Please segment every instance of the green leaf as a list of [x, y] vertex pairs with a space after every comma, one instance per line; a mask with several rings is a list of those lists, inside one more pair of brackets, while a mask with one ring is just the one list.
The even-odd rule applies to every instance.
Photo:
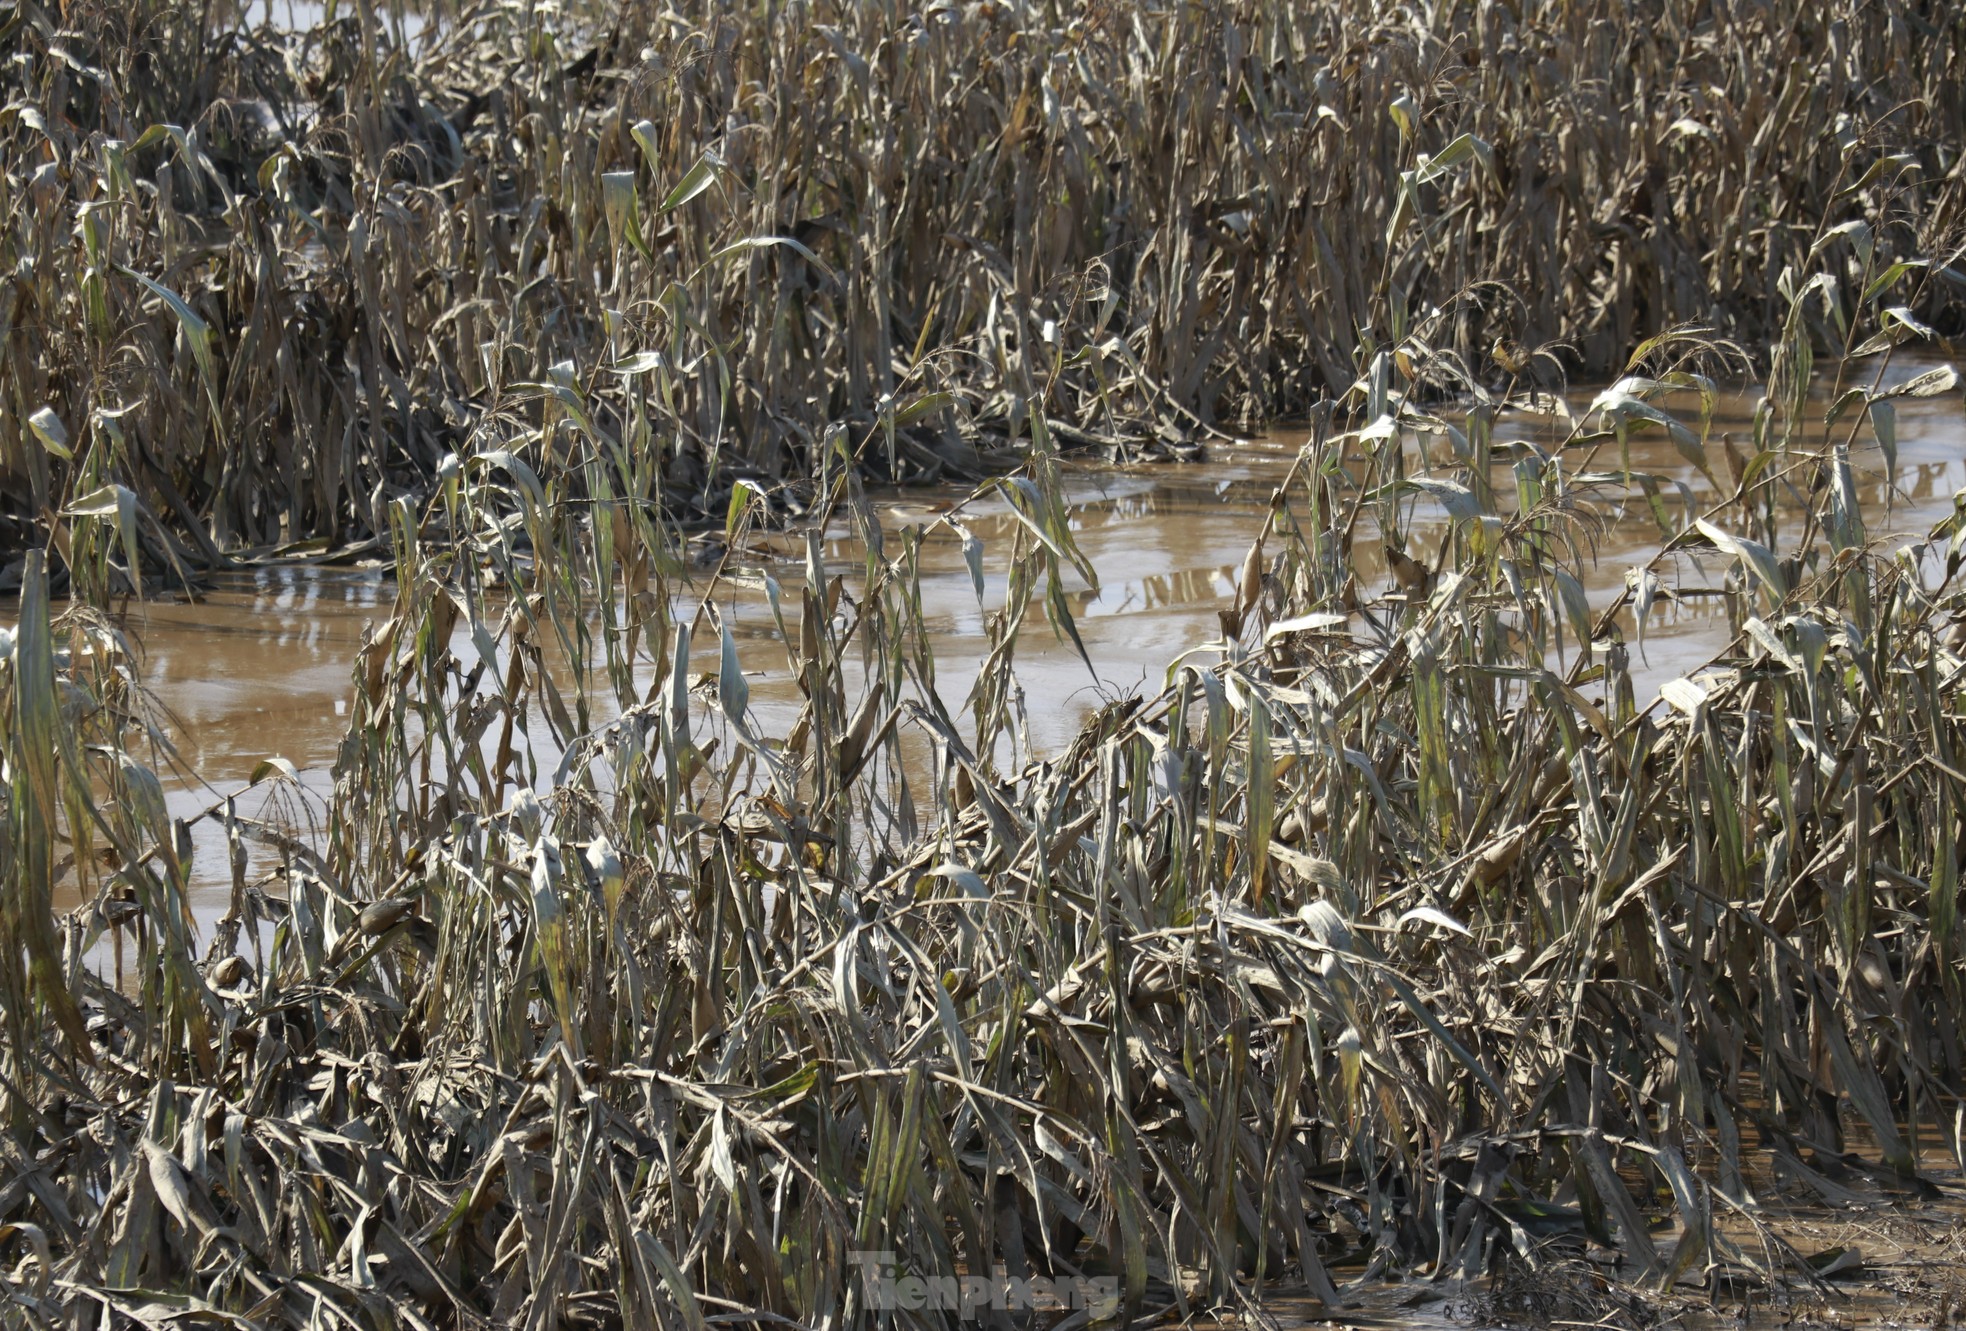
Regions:
[[1867, 304], [1874, 298], [1886, 290], [1906, 274], [1918, 268], [1929, 266], [1929, 261], [1922, 259], [1902, 260], [1892, 263], [1865, 288], [1860, 298], [1860, 304]]
[[1386, 241], [1388, 246], [1394, 245], [1418, 216], [1417, 184], [1415, 172], [1406, 171], [1401, 173], [1393, 211], [1387, 226]]
[[764, 501], [764, 493], [749, 480], [739, 479], [734, 482], [727, 507], [725, 535], [726, 542], [734, 540], [740, 523], [752, 503]]
[[644, 257], [650, 257], [650, 251], [643, 237], [639, 214], [635, 174], [631, 171], [616, 171], [602, 174], [602, 193], [604, 210], [613, 242], [617, 250], [623, 237]]
[[134, 493], [120, 484], [108, 483], [70, 504], [63, 512], [71, 518], [115, 518], [132, 584], [140, 588], [141, 576], [135, 522], [137, 499]]
[[1905, 306], [1892, 306], [1880, 311], [1880, 330], [1850, 351], [1850, 356], [1854, 358], [1865, 357], [1916, 339], [1934, 340], [1939, 336], [1936, 330], [1916, 319]]
[[1849, 239], [1861, 263], [1868, 265], [1873, 249], [1874, 242], [1872, 230], [1866, 220], [1856, 219], [1839, 225], [1824, 233], [1812, 247], [1809, 257], [1812, 261], [1834, 240], [1840, 238]]
[[1881, 157], [1873, 161], [1859, 179], [1838, 193], [1839, 198], [1859, 192], [1873, 184], [1891, 172], [1920, 171], [1917, 160], [1908, 154], [1899, 153]]
[[1564, 612], [1580, 645], [1588, 646], [1591, 636], [1591, 622], [1587, 594], [1580, 580], [1568, 570], [1559, 567], [1552, 570], [1558, 589]]
[[1886, 464], [1888, 483], [1895, 485], [1898, 452], [1897, 448], [1896, 417], [1895, 404], [1888, 400], [1880, 399], [1869, 403], [1869, 413], [1873, 431]]
[[1747, 538], [1735, 536], [1702, 517], [1696, 522], [1697, 529], [1723, 552], [1742, 560], [1773, 597], [1778, 601], [1787, 595], [1786, 584], [1772, 553], [1765, 547]]
[[[713, 154], [706, 152], [663, 201], [661, 207], [664, 212], [672, 211], [697, 198], [717, 182], [723, 163]], [[651, 166], [655, 165], [654, 153], [648, 144], [644, 143], [644, 151], [649, 154]]]
[[14, 673], [15, 743], [6, 757], [17, 774], [12, 784], [25, 834], [16, 848], [21, 861], [20, 894], [8, 907], [12, 930], [25, 944], [33, 984], [63, 1030], [76, 1056], [94, 1061], [81, 1015], [61, 970], [61, 950], [52, 916], [59, 799], [57, 753], [71, 747], [63, 742], [44, 551], [34, 547], [26, 552], [17, 633]]
[[811, 249], [792, 237], [764, 235], [744, 238], [721, 247], [709, 257], [712, 262], [764, 248], [782, 246], [793, 250], [809, 262], [830, 280], [838, 280], [835, 272]]
[[47, 451], [65, 460], [73, 461], [73, 453], [69, 446], [67, 430], [51, 407], [43, 406], [31, 414], [28, 425]]
[[1419, 116], [1418, 108], [1408, 93], [1402, 93], [1389, 104], [1389, 113], [1398, 129], [1402, 140], [1412, 137]]
[[723, 710], [734, 726], [742, 730], [748, 705], [749, 688], [742, 671], [733, 634], [727, 619], [721, 626], [721, 656], [719, 678], [719, 700]]
[[954, 404], [957, 399], [952, 393], [938, 391], [919, 395], [903, 405], [895, 412], [894, 423], [898, 426], [906, 425], [939, 412]]
[[1868, 394], [1863, 388], [1852, 388], [1841, 393], [1825, 414], [1824, 423], [1831, 426], [1852, 406], [1867, 400]]
[[631, 136], [639, 146], [652, 173], [659, 177], [664, 169], [659, 146], [656, 141], [657, 130], [651, 121], [644, 119], [635, 124], [630, 131]]
[[296, 768], [290, 760], [276, 755], [262, 759], [253, 768], [248, 785], [258, 785], [261, 781], [271, 778], [299, 785], [299, 778]]
[[216, 374], [211, 347], [212, 335], [210, 327], [181, 296], [155, 281], [125, 266], [119, 266], [119, 271], [135, 280], [164, 302], [177, 319], [190, 346], [214, 414], [215, 426], [220, 412]]

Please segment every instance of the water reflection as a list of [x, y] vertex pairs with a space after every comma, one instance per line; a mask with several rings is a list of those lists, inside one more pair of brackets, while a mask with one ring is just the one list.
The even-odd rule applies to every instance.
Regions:
[[[354, 0], [242, 0], [231, 8], [246, 28], [268, 28], [278, 33], [306, 34], [311, 33], [330, 18], [349, 19], [358, 14]], [[384, 35], [414, 53], [444, 30], [450, 20], [439, 5], [420, 3], [414, 6], [380, 3], [374, 7]]]
[[[1075, 537], [1101, 577], [1099, 588], [1076, 586], [1069, 599], [1092, 668], [1034, 612], [1029, 617], [1016, 661], [1035, 749], [1055, 752], [1090, 712], [1116, 696], [1158, 688], [1173, 657], [1220, 635], [1218, 612], [1231, 602], [1240, 564], [1302, 437], [1284, 434], [1218, 450], [1203, 464], [1067, 472]], [[343, 731], [353, 663], [366, 626], [387, 616], [394, 588], [383, 572], [293, 568], [262, 571], [195, 604], [151, 603], [132, 612], [132, 627], [144, 646], [147, 683], [173, 719], [183, 766], [168, 790], [173, 815], [188, 817], [242, 788], [263, 758], [278, 754], [296, 765], [304, 789], [323, 796]], [[959, 540], [943, 526], [925, 532], [920, 551], [922, 614], [934, 638], [938, 691], [956, 716], [987, 652], [985, 616], [1003, 606], [1015, 518], [998, 499], [965, 506], [962, 522], [986, 544], [986, 578], [980, 604]], [[1966, 430], [1957, 401], [1905, 399], [1899, 403], [1899, 470], [1894, 494], [1873, 447], [1856, 459], [1873, 537], [1921, 535], [1952, 508], [1952, 493], [1966, 483]], [[1632, 664], [1644, 702], [1664, 683], [1701, 665], [1728, 640], [1730, 626], [1718, 597], [1658, 601]], [[785, 733], [802, 703], [775, 621], [761, 595], [725, 588], [718, 602], [741, 644], [755, 714], [769, 733]], [[1598, 565], [1583, 581], [1593, 610], [1600, 610], [1623, 591], [1627, 569], [1651, 559], [1661, 547], [1658, 524], [1643, 502], [1597, 505], [1605, 520], [1594, 539]], [[1634, 438], [1630, 466], [1660, 477], [1675, 521], [1686, 501], [1703, 510], [1717, 499], [1711, 482], [1667, 441]], [[795, 633], [800, 540], [763, 537], [747, 559], [779, 580], [790, 629]], [[954, 496], [915, 493], [876, 498], [884, 530], [897, 534]], [[1693, 588], [1719, 585], [1726, 569], [1711, 551], [1674, 555], [1663, 581]], [[865, 553], [842, 526], [823, 546], [828, 570], [858, 584]], [[218, 837], [199, 836], [193, 866], [199, 881], [222, 893], [230, 878]], [[1510, 418], [1496, 437], [1556, 448], [1562, 427], [1549, 420]], [[1420, 504], [1410, 531], [1422, 557], [1431, 558], [1448, 533], [1444, 514]], [[1361, 584], [1384, 586], [1388, 578], [1378, 540], [1362, 533], [1354, 549]], [[1714, 436], [1752, 431], [1745, 399], [1726, 399], [1713, 422]], [[543, 731], [526, 739], [546, 771], [558, 759]], [[1591, 464], [1600, 471], [1622, 465], [1612, 448]], [[240, 811], [252, 815], [265, 797], [247, 794]], [[1697, 416], [1697, 401], [1674, 404], [1685, 417]], [[457, 655], [474, 656], [461, 628]], [[1428, 465], [1410, 445], [1411, 468]]]

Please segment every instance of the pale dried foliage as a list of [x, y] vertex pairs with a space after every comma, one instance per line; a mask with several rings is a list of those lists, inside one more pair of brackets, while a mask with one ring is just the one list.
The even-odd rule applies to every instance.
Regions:
[[[1951, 316], [1949, 162], [1892, 163], [1886, 151], [1957, 119], [1957, 26], [1946, 11], [1671, 5], [1642, 22], [1588, 6], [1478, 6], [1365, 21], [1341, 5], [1096, 7], [1072, 21], [991, 5], [904, 14], [868, 4], [626, 14], [581, 74], [516, 10], [467, 10], [414, 66], [364, 17], [310, 37], [292, 69], [261, 36], [196, 43], [161, 13], [125, 48], [102, 13], [57, 42], [44, 15], [8, 10], [40, 54], [6, 75], [56, 106], [12, 117], [7, 430], [36, 540], [0, 673], [5, 948], [0, 1223], [9, 1317], [30, 1325], [673, 1326], [953, 1322], [868, 1308], [850, 1253], [892, 1249], [911, 1272], [1110, 1273], [1130, 1315], [1257, 1301], [1265, 1281], [1476, 1273], [1609, 1247], [1628, 1286], [1815, 1278], [1774, 1236], [1738, 1245], [1753, 1151], [1836, 1201], [1849, 1140], [1874, 1141], [1886, 1180], [1960, 1103], [1961, 516], [1900, 551], [1872, 545], [1853, 469], [1906, 395], [1958, 395], [1952, 373], [1893, 374], [1892, 349]], [[300, 534], [374, 538], [395, 562], [397, 602], [354, 662], [350, 723], [318, 837], [218, 805], [190, 827], [165, 815], [131, 646], [100, 612], [49, 605], [50, 563], [90, 596]], [[1029, 758], [1011, 688], [1019, 627], [1036, 611], [1068, 638], [1075, 547], [1058, 477], [1060, 439], [1310, 402], [1318, 422], [1252, 545], [1217, 648], [1091, 719], [1063, 754]], [[965, 714], [942, 704], [917, 582], [920, 531], [882, 535], [862, 476], [972, 469], [995, 436], [1016, 513], [989, 659]], [[865, 568], [756, 572], [805, 704], [788, 735], [763, 733], [718, 588], [687, 584], [681, 523], [715, 516], [730, 539], [794, 501], [852, 524]], [[1626, 375], [1557, 449], [1493, 442], [1548, 360], [1498, 390], [1479, 353], [1499, 321]], [[1647, 706], [1630, 684], [1637, 635], [1693, 558], [1736, 632], [1712, 668]], [[252, 81], [311, 90], [317, 109], [265, 163], [224, 166], [214, 121], [141, 147], [142, 125]], [[1624, 505], [1656, 514], [1664, 546], [1614, 606], [1591, 608], [1580, 583], [1595, 530]], [[1720, 333], [1762, 334], [1773, 384], [1732, 453], [1707, 438]], [[1713, 488], [1684, 512], [1622, 446], [1639, 429], [1668, 429]], [[209, 836], [231, 849], [232, 898], [215, 928], [193, 928], [189, 851]], [[1422, 524], [1446, 530], [1440, 562], [1382, 588], [1360, 573], [1357, 542], [1415, 549]], [[100, 261], [45, 218], [82, 201], [105, 231]], [[1823, 353], [1834, 357], [1830, 416], [1807, 389]], [[1640, 342], [1669, 317], [1712, 324]]]
[[[1916, 315], [1930, 324], [1957, 315], [1959, 278], [1941, 261], [1960, 222], [1961, 22], [1951, 6], [1667, 3], [1639, 11], [1603, 4], [1208, 3], [1188, 6], [814, 3], [626, 6], [584, 22], [533, 6], [479, 4], [440, 14], [430, 42], [404, 40], [405, 17], [364, 6], [301, 37], [234, 28], [206, 37], [199, 6], [71, 4], [62, 15], [19, 0], [0, 13], [6, 47], [0, 303], [0, 454], [15, 520], [116, 481], [193, 547], [176, 553], [193, 565], [305, 538], [381, 537], [388, 497], [429, 494], [440, 458], [537, 427], [536, 391], [563, 363], [618, 434], [636, 397], [650, 406], [671, 510], [719, 516], [734, 477], [782, 481], [811, 474], [826, 426], [902, 419], [864, 462], [901, 479], [987, 470], [1032, 405], [1097, 439], [1138, 445], [1146, 420], [1182, 432], [1298, 411], [1351, 382], [1369, 353], [1418, 329], [1477, 369], [1495, 335], [1562, 345], [1572, 371], [1615, 373], [1640, 337], [1689, 319], [1757, 344], [1786, 318], [1780, 278], [1832, 223], [1862, 222], [1864, 261], [1839, 248], [1834, 305], [1808, 316], [1836, 338], [1868, 279], [1899, 259], [1941, 260]], [[46, 406], [65, 424], [76, 466], [49, 459], [27, 418]], [[621, 360], [651, 366], [639, 379], [608, 372]]]

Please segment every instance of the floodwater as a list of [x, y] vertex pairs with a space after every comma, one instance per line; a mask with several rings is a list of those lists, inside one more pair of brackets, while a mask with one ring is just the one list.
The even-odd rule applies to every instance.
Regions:
[[[354, 663], [365, 629], [390, 615], [395, 591], [385, 568], [276, 568], [228, 582], [197, 601], [154, 601], [130, 608], [127, 627], [142, 646], [146, 684], [167, 716], [182, 765], [165, 780], [172, 815], [188, 819], [230, 794], [242, 813], [301, 826], [319, 809], [346, 723]], [[1218, 639], [1242, 561], [1295, 457], [1301, 437], [1282, 432], [1263, 440], [1211, 446], [1201, 463], [1068, 470], [1067, 489], [1075, 537], [1100, 579], [1069, 597], [1091, 667], [1032, 608], [1016, 660], [1035, 753], [1057, 752], [1091, 711], [1118, 696], [1159, 690], [1174, 657]], [[1802, 1252], [1838, 1255], [1835, 1285], [1778, 1297], [1755, 1289], [1665, 1292], [1644, 1316], [1624, 1306], [1582, 1257], [1541, 1283], [1362, 1283], [1340, 1308], [1266, 1297], [1274, 1324], [1437, 1331], [1472, 1325], [1647, 1325], [1770, 1331], [1774, 1327], [1877, 1328], [1940, 1324], [1966, 1302], [1966, 1227], [1959, 1170], [1936, 1156], [1927, 1176], [1942, 1183], [1944, 1198], [1837, 1210], [1767, 1185], [1782, 1234]], [[964, 496], [956, 491], [912, 491], [874, 496], [886, 532], [924, 525], [920, 593], [934, 639], [938, 685], [956, 715], [986, 650], [985, 615], [1002, 605], [1015, 518], [994, 498], [965, 505], [961, 520], [985, 545], [986, 584], [980, 605], [957, 537], [931, 519]], [[1855, 459], [1870, 535], [1886, 547], [1926, 534], [1966, 486], [1966, 415], [1957, 396], [1900, 400], [1897, 485], [1893, 493], [1874, 446]], [[727, 588], [716, 593], [750, 679], [751, 707], [767, 734], [783, 734], [799, 701], [771, 615], [758, 594]], [[1717, 600], [1656, 608], [1633, 669], [1643, 706], [1667, 680], [1699, 671], [1729, 639]], [[1587, 590], [1594, 608], [1605, 606], [1659, 549], [1659, 528], [1642, 503], [1607, 512]], [[1709, 508], [1716, 497], [1701, 474], [1657, 434], [1633, 438], [1631, 467], [1668, 478], [1667, 501]], [[194, 831], [194, 909], [207, 921], [225, 909], [231, 879], [222, 841], [204, 824]], [[789, 619], [802, 573], [802, 536], [761, 536], [732, 562], [745, 570], [770, 572], [784, 587]], [[1667, 586], [1713, 586], [1725, 575], [1724, 562], [1709, 551], [1700, 562], [1677, 555], [1659, 569]], [[828, 568], [856, 583], [865, 553], [841, 523], [824, 545]], [[306, 798], [273, 783], [247, 789], [255, 768], [276, 755], [295, 765]], [[1356, 549], [1361, 584], [1385, 585], [1378, 541], [1362, 531]], [[1416, 554], [1430, 558], [1446, 528], [1439, 513], [1415, 511]], [[1531, 438], [1547, 446], [1561, 437], [1548, 420], [1510, 419], [1497, 438]], [[1724, 400], [1712, 434], [1751, 435], [1747, 401]], [[714, 670], [715, 643], [698, 645], [697, 670]], [[1597, 471], [1618, 467], [1615, 445], [1595, 459]], [[1409, 472], [1423, 464], [1409, 442]], [[1673, 404], [1685, 419], [1695, 404]]]
[[[1033, 607], [1015, 661], [1035, 754], [1059, 750], [1089, 713], [1115, 697], [1158, 691], [1175, 656], [1220, 638], [1218, 612], [1230, 606], [1237, 572], [1303, 436], [1281, 433], [1263, 440], [1212, 445], [1202, 463], [1072, 469], [1066, 478], [1076, 539], [1100, 577], [1097, 590], [1082, 587], [1069, 599], [1092, 670]], [[323, 795], [344, 729], [353, 662], [365, 627], [390, 613], [395, 591], [384, 569], [285, 568], [261, 570], [191, 602], [152, 602], [131, 609], [128, 626], [144, 649], [146, 683], [170, 719], [183, 768], [165, 781], [173, 816], [190, 818], [225, 795], [240, 794], [239, 812], [256, 817], [267, 795], [245, 789], [256, 767], [274, 755], [293, 763], [305, 789]], [[959, 713], [986, 649], [985, 613], [1001, 606], [1014, 519], [1000, 499], [966, 505], [962, 523], [985, 543], [986, 592], [980, 605], [958, 538], [944, 526], [927, 530], [920, 563], [923, 612], [934, 635], [938, 685], [953, 715]], [[1966, 485], [1966, 420], [1956, 392], [1936, 399], [1900, 399], [1897, 493], [1891, 496], [1874, 447], [1855, 459], [1872, 538], [1920, 536], [1952, 510], [1954, 493]], [[1642, 706], [1669, 679], [1697, 671], [1728, 639], [1719, 600], [1656, 605], [1632, 667]], [[797, 713], [798, 695], [763, 598], [732, 590], [718, 593], [751, 681], [751, 707], [767, 733], [782, 734]], [[1642, 502], [1610, 516], [1597, 541], [1598, 564], [1585, 584], [1594, 606], [1606, 605], [1624, 587], [1626, 569], [1648, 561], [1659, 549], [1659, 529]], [[1657, 431], [1633, 439], [1631, 465], [1682, 484], [1701, 510], [1715, 499], [1706, 480]], [[732, 563], [771, 572], [787, 589], [788, 618], [802, 573], [802, 537], [764, 537]], [[231, 881], [220, 837], [194, 834], [194, 873], [202, 910], [221, 910]], [[886, 530], [922, 525], [962, 494], [951, 491], [909, 491], [874, 497]], [[1709, 550], [1700, 564], [1678, 555], [1660, 572], [1666, 585], [1717, 585], [1725, 563]], [[865, 556], [841, 523], [825, 544], [829, 570], [854, 576]], [[1724, 398], [1711, 430], [1716, 455], [1723, 430], [1748, 439], [1750, 398]], [[1561, 439], [1548, 419], [1506, 419], [1497, 438]], [[1362, 532], [1357, 547], [1361, 582], [1384, 582], [1378, 542]], [[1419, 554], [1430, 557], [1446, 527], [1423, 509], [1414, 515]], [[1620, 465], [1613, 444], [1592, 465], [1600, 472]], [[1686, 500], [1669, 484], [1665, 497], [1678, 510]], [[1689, 420], [1697, 402], [1673, 404]], [[1422, 465], [1409, 442], [1409, 469]]]
[[[243, 25], [250, 28], [265, 27], [282, 34], [308, 34], [331, 18], [355, 18], [359, 10], [355, 0], [240, 0], [236, 9]], [[425, 5], [377, 4], [373, 6], [383, 33], [397, 46], [415, 52], [437, 36], [445, 27], [445, 18]]]

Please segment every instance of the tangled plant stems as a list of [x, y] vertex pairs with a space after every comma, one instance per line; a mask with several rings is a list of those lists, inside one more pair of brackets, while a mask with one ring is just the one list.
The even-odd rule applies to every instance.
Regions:
[[[1876, 443], [1890, 467], [1901, 398], [1958, 394], [1953, 372], [1893, 373], [1893, 349], [1954, 325], [1952, 256], [1960, 19], [1942, 8], [1670, 5], [1645, 23], [1589, 5], [1464, 5], [1386, 18], [1330, 1], [1184, 8], [754, 4], [578, 16], [491, 5], [407, 18], [373, 9], [287, 37], [164, 6], [0, 10], [9, 46], [0, 426], [22, 597], [0, 657], [2, 968], [0, 1248], [9, 1316], [30, 1325], [627, 1326], [950, 1324], [955, 1312], [872, 1307], [857, 1262], [883, 1252], [910, 1274], [1104, 1281], [1088, 1322], [1257, 1301], [1267, 1281], [1474, 1273], [1598, 1242], [1633, 1286], [1817, 1278], [1760, 1220], [1750, 1156], [1833, 1199], [1822, 1164], [1859, 1131], [1909, 1189], [1920, 1143], [1960, 1107], [1961, 513], [1899, 549], [1872, 542], [1850, 457]], [[95, 604], [232, 563], [368, 550], [394, 562], [397, 601], [364, 645], [320, 836], [301, 836], [222, 801], [193, 823], [167, 816], [131, 639]], [[1254, 539], [1218, 642], [1175, 663], [1162, 692], [1102, 709], [1058, 755], [1017, 740], [1015, 644], [1033, 609], [1071, 638], [1066, 576], [1087, 576], [1058, 485], [1061, 447], [1162, 441], [1318, 399], [1317, 425]], [[915, 577], [921, 532], [881, 533], [862, 484], [1002, 469], [1020, 523], [1003, 567], [987, 662], [964, 709], [942, 702]], [[818, 557], [764, 581], [803, 708], [785, 736], [764, 733], [716, 590], [686, 583], [684, 531], [801, 516], [848, 522], [867, 552], [853, 588]], [[1645, 705], [1629, 675], [1648, 617], [1695, 559], [1737, 631], [1715, 663]], [[1568, 368], [1622, 373], [1555, 447], [1496, 445], [1494, 425]], [[1580, 578], [1611, 509], [1654, 513], [1664, 545], [1612, 606], [1589, 605]], [[1709, 440], [1713, 381], [1750, 340], [1769, 376], [1748, 441]], [[1682, 512], [1625, 447], [1636, 430], [1666, 430], [1713, 488]], [[225, 839], [233, 890], [215, 925], [194, 920], [188, 864], [197, 837]], [[1405, 554], [1389, 587], [1359, 574], [1362, 540]], [[1447, 522], [1438, 555], [1410, 539], [1419, 515]]]

